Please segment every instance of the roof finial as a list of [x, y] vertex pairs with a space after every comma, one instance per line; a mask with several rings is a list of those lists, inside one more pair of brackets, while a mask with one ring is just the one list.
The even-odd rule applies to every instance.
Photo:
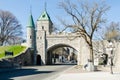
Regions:
[[45, 1], [44, 7], [46, 12], [47, 3]]
[[30, 1], [30, 14], [32, 14], [32, 7], [31, 0]]

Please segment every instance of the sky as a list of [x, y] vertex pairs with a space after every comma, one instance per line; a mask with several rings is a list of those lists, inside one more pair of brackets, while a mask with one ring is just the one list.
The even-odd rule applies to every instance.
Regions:
[[[24, 32], [26, 32], [26, 27], [28, 19], [30, 12], [30, 5], [32, 5], [32, 13], [34, 20], [35, 24], [36, 22], [36, 21], [43, 11], [44, 11], [45, 7], [45, 1], [47, 5], [46, 7], [48, 14], [49, 12], [50, 17], [54, 24], [58, 25], [59, 28], [60, 23], [57, 18], [57, 17], [66, 18], [67, 18], [67, 14], [65, 14], [65, 12], [61, 9], [60, 9], [58, 5], [60, 1], [64, 1], [62, 0], [0, 0], [0, 9], [3, 10], [9, 11], [14, 15], [15, 15], [18, 20], [21, 24], [23, 28]], [[108, 22], [114, 21], [115, 22], [120, 22], [120, 0], [105, 0], [107, 5], [109, 5], [111, 7], [109, 11], [107, 12], [106, 16], [108, 20]], [[24, 33], [24, 37], [26, 37], [26, 33]]]

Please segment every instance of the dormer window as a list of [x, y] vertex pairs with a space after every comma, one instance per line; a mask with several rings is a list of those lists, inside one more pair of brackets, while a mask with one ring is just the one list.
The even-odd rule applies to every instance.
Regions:
[[43, 17], [44, 18], [45, 18], [45, 14], [41, 16]]

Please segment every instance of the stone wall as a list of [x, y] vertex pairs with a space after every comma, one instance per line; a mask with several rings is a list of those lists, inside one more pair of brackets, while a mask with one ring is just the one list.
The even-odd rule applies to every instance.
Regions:
[[12, 58], [12, 60], [15, 65], [19, 65], [21, 62], [23, 67], [24, 66], [33, 65], [33, 60], [34, 62], [33, 58], [35, 58], [33, 56], [34, 52], [35, 51], [29, 48], [26, 49], [26, 50], [19, 55], [14, 58]]
[[0, 67], [2, 68], [11, 67], [11, 68], [15, 67], [19, 67], [21, 62], [22, 66], [34, 65], [33, 64], [33, 57], [34, 59], [33, 55], [34, 51], [32, 49], [28, 48], [24, 51], [19, 55], [13, 58], [9, 58], [3, 59], [0, 60]]
[[[103, 54], [107, 54], [108, 55], [108, 57], [110, 57], [111, 56], [111, 50], [109, 49], [109, 42], [107, 40], [103, 40], [103, 41], [95, 41], [93, 42], [93, 48], [94, 48], [94, 56], [96, 60], [98, 58], [102, 57], [101, 55]], [[119, 63], [120, 63], [120, 42], [119, 41], [113, 41], [113, 63], [115, 66], [119, 66]], [[110, 65], [110, 62], [108, 62], [108, 64], [107, 65]], [[108, 59], [109, 59], [109, 58]], [[108, 60], [109, 61], [109, 60]], [[99, 63], [99, 62], [98, 63]]]

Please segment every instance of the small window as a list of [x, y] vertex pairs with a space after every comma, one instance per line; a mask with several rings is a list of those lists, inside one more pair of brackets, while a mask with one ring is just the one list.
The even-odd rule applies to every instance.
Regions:
[[42, 26], [42, 30], [44, 30], [44, 26]]
[[30, 36], [30, 40], [32, 37], [33, 36]]

